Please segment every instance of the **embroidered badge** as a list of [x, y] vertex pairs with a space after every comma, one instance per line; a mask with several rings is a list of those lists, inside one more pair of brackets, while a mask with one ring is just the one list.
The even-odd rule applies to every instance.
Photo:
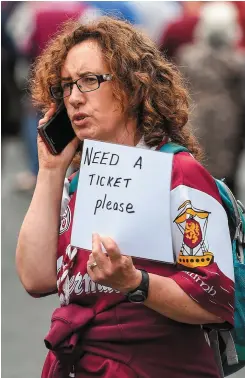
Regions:
[[67, 231], [69, 229], [71, 222], [71, 211], [69, 206], [68, 205], [63, 215], [61, 216], [60, 227], [59, 233], [60, 235]]
[[193, 268], [200, 266], [208, 266], [214, 261], [214, 257], [213, 253], [208, 250], [208, 245], [206, 239], [206, 235], [208, 220], [208, 218], [211, 213], [205, 210], [198, 209], [193, 206], [190, 200], [186, 200], [178, 209], [180, 211], [179, 215], [175, 218], [174, 222], [177, 226], [183, 235], [183, 240], [179, 255], [177, 259], [177, 263], [186, 267]]

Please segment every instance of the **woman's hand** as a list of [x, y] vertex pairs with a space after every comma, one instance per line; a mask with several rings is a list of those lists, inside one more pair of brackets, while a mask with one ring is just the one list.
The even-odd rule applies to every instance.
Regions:
[[[102, 285], [108, 286], [123, 293], [126, 293], [133, 290], [140, 285], [142, 277], [141, 272], [135, 268], [131, 257], [122, 255], [116, 243], [110, 237], [101, 237], [97, 234], [93, 234], [92, 239], [92, 252], [87, 263], [87, 271], [93, 281]], [[102, 243], [107, 253], [107, 254], [102, 251], [101, 243]], [[95, 267], [92, 263], [96, 263]]]
[[[52, 155], [49, 151], [39, 134], [38, 136], [37, 143], [38, 147], [39, 167], [41, 168], [54, 170], [55, 169], [61, 169], [64, 173], [67, 170], [76, 152], [77, 148], [79, 144], [79, 139], [76, 137], [71, 141], [59, 155]], [[57, 110], [57, 104], [52, 104], [50, 108], [39, 122], [39, 126], [44, 124], [54, 115]]]

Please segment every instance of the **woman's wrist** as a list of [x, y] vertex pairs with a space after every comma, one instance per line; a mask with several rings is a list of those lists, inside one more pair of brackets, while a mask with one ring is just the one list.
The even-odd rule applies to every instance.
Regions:
[[135, 269], [134, 273], [131, 277], [130, 282], [127, 282], [124, 288], [120, 290], [122, 291], [121, 292], [125, 294], [129, 292], [134, 291], [140, 284], [142, 279], [142, 275], [140, 270], [139, 269]]
[[37, 180], [37, 185], [45, 186], [46, 187], [52, 190], [53, 187], [56, 190], [63, 190], [64, 182], [66, 175], [66, 171], [63, 169], [53, 169], [41, 168], [38, 173]]
[[42, 176], [53, 178], [60, 178], [64, 180], [66, 175], [66, 171], [68, 171], [64, 168], [59, 167], [55, 168], [44, 167], [40, 167], [38, 172], [38, 176], [44, 177]]

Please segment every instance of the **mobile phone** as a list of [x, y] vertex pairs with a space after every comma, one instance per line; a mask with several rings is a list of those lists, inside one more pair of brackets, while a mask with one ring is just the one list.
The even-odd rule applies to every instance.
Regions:
[[62, 104], [52, 118], [45, 124], [38, 127], [38, 132], [49, 150], [53, 155], [57, 155], [61, 153], [66, 146], [74, 139], [75, 135], [74, 131], [67, 113], [65, 106]]

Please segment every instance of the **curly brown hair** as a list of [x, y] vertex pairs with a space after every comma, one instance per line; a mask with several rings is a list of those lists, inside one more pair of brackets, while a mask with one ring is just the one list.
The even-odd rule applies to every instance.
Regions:
[[145, 143], [150, 147], [159, 145], [166, 135], [170, 137], [172, 141], [187, 147], [192, 154], [200, 161], [202, 157], [202, 151], [187, 122], [189, 113], [189, 97], [184, 80], [176, 66], [166, 60], [155, 44], [139, 30], [127, 22], [113, 17], [104, 16], [87, 24], [82, 24], [74, 19], [65, 23], [34, 63], [30, 81], [32, 96], [35, 105], [45, 112], [53, 101], [48, 87], [61, 82], [61, 68], [70, 49], [84, 40], [96, 40], [102, 50], [106, 64], [113, 75], [113, 94], [120, 102], [122, 109], [124, 109], [125, 98], [127, 98], [127, 112], [138, 120], [138, 132], [144, 136]]

